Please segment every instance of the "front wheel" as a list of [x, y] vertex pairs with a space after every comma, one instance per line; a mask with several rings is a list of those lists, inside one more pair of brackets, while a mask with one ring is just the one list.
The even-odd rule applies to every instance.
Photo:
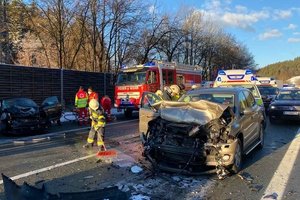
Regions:
[[236, 150], [234, 156], [234, 162], [230, 169], [230, 172], [234, 174], [238, 173], [241, 169], [242, 165], [242, 158], [243, 152], [242, 147], [242, 143], [240, 139], [238, 139], [237, 144]]

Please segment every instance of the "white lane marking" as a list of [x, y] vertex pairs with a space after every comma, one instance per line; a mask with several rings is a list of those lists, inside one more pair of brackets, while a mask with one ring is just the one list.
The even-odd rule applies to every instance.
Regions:
[[[26, 177], [39, 173], [54, 169], [55, 168], [61, 167], [63, 166], [77, 162], [88, 159], [89, 158], [97, 156], [95, 155], [97, 154], [94, 154], [90, 155], [83, 157], [72, 160], [65, 162], [57, 164], [40, 169], [35, 170], [22, 174], [12, 177], [9, 179], [15, 180]], [[127, 123], [133, 121], [137, 121], [135, 120], [128, 120], [128, 121], [112, 123], [113, 124], [109, 124], [106, 126], [110, 125], [111, 126], [115, 124], [120, 124]], [[0, 185], [3, 184], [3, 180], [0, 180]], [[86, 127], [85, 129], [87, 129]]]
[[[97, 156], [95, 155], [97, 154], [93, 154], [91, 155], [90, 155], [83, 157], [72, 160], [65, 162], [57, 164], [43, 168], [36, 170], [35, 170], [22, 174], [12, 177], [9, 179], [15, 180], [26, 177], [39, 173], [51, 170], [55, 168], [61, 167], [67, 165], [84, 160], [85, 160], [89, 158]], [[3, 180], [0, 180], [0, 185], [3, 184]]]
[[[47, 139], [52, 136], [55, 136], [60, 134], [73, 132], [86, 130], [90, 128], [91, 127], [85, 127], [83, 128], [79, 128], [67, 130], [55, 132], [50, 133], [38, 136], [24, 137], [17, 140], [12, 139], [8, 139], [4, 141], [0, 142], [0, 144], [4, 144], [7, 143], [12, 142], [16, 144], [25, 144], [24, 140], [28, 141], [29, 140], [40, 139], [44, 138]], [[110, 123], [105, 126], [107, 127], [120, 124], [124, 124], [130, 122], [138, 121], [138, 119], [132, 119], [134, 120], [129, 120], [118, 122]]]
[[282, 199], [289, 180], [289, 178], [292, 174], [293, 167], [299, 153], [300, 147], [300, 127], [297, 132], [297, 134], [291, 143], [279, 165], [274, 174], [268, 186], [265, 191], [263, 196], [260, 200], [266, 200], [265, 196], [268, 195], [275, 193], [278, 195], [276, 199]]

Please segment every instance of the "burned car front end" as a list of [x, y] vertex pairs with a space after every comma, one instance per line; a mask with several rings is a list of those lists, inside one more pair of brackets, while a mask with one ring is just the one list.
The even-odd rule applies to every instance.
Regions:
[[173, 102], [161, 101], [159, 107], [159, 116], [148, 123], [148, 130], [143, 136], [144, 152], [144, 156], [160, 169], [174, 172], [178, 172], [186, 174], [201, 174], [208, 171], [217, 169], [217, 173], [224, 173], [224, 169], [231, 166], [233, 162], [237, 144], [237, 141], [232, 134], [231, 126], [234, 118], [234, 114], [230, 107], [203, 100], [195, 102]]
[[14, 133], [18, 133], [27, 130], [33, 131], [34, 130], [39, 130], [43, 128], [45, 126], [46, 122], [45, 120], [41, 119], [40, 114], [40, 110], [36, 103], [32, 100], [27, 98], [11, 98], [13, 99], [8, 99], [2, 100], [1, 105], [1, 123], [2, 123], [4, 127], [6, 132]]

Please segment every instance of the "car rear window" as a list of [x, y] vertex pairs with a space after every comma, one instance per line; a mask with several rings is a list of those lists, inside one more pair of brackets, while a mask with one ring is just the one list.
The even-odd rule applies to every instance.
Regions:
[[240, 87], [244, 88], [249, 89], [255, 98], [260, 98], [260, 94], [258, 89], [253, 85], [249, 84], [232, 84], [227, 86], [236, 87]]
[[282, 91], [278, 94], [277, 99], [282, 100], [300, 100], [300, 90], [296, 90], [294, 91]]
[[259, 91], [260, 91], [261, 95], [267, 96], [268, 95], [276, 95], [278, 92], [278, 88], [274, 87], [258, 87]]

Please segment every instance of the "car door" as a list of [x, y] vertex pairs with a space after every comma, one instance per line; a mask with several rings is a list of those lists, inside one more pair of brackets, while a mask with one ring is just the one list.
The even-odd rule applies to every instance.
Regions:
[[159, 96], [154, 93], [148, 92], [144, 92], [142, 95], [141, 102], [141, 106], [139, 112], [139, 130], [141, 134], [143, 134], [147, 132], [148, 126], [148, 122], [155, 118], [159, 115], [157, 111], [158, 108], [152, 105], [155, 104], [162, 101], [162, 100]]
[[257, 104], [254, 97], [250, 91], [243, 91], [247, 101], [247, 109], [249, 110], [248, 115], [251, 120], [250, 132], [249, 139], [249, 144], [254, 144], [252, 143], [256, 142], [259, 137], [259, 133], [262, 119], [261, 114], [261, 107], [258, 105]]
[[248, 148], [251, 143], [251, 132], [253, 131], [252, 128], [252, 123], [251, 114], [248, 113], [249, 110], [246, 98], [243, 92], [241, 90], [238, 95], [239, 109], [239, 118], [240, 130], [243, 134], [244, 138], [243, 148], [246, 149]]
[[52, 96], [47, 98], [46, 98], [43, 102], [41, 106], [41, 116], [47, 119], [48, 120], [52, 121], [56, 121], [60, 119], [62, 112], [62, 106], [59, 102], [57, 97], [56, 96]]

